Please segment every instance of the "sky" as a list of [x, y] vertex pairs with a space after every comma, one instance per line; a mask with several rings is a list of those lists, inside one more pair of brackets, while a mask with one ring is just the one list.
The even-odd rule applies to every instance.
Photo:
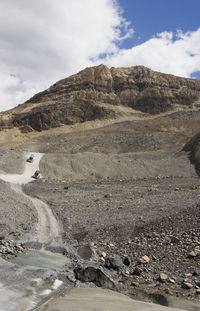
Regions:
[[143, 65], [155, 70], [180, 76], [200, 79], [200, 0], [58, 0], [0, 0], [0, 111], [7, 110], [22, 103], [37, 93], [44, 90], [57, 81], [70, 75], [78, 72], [86, 67], [93, 66], [103, 63], [109, 67], [119, 67]]

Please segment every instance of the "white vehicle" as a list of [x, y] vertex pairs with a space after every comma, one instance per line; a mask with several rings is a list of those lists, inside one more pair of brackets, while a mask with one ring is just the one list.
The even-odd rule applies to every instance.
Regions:
[[41, 178], [40, 177], [40, 171], [38, 170], [36, 170], [33, 176], [32, 177], [32, 178], [37, 179]]
[[34, 155], [31, 154], [27, 160], [26, 161], [30, 163], [32, 163], [34, 159]]

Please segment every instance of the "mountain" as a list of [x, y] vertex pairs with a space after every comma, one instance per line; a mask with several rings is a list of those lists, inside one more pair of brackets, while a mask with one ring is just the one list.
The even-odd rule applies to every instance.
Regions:
[[[90, 286], [88, 282], [118, 291], [138, 300], [155, 302], [161, 305], [182, 308], [189, 310], [199, 310], [199, 271], [198, 267], [200, 255], [200, 210], [199, 206], [200, 184], [200, 81], [182, 78], [156, 72], [141, 66], [126, 68], [107, 68], [104, 64], [96, 67], [88, 68], [75, 75], [58, 82], [45, 91], [35, 95], [25, 103], [0, 115], [0, 265], [1, 290], [8, 287], [9, 300], [13, 284], [14, 298], [18, 289], [20, 294], [16, 300], [19, 306], [23, 298], [36, 300], [40, 309], [41, 304], [54, 296], [54, 281], [63, 280], [62, 288], [56, 290], [56, 295], [68, 288], [79, 286], [88, 291]], [[20, 260], [24, 268], [5, 262], [13, 259], [19, 253], [15, 260]], [[41, 172], [39, 180], [32, 178], [36, 170]], [[55, 267], [60, 261], [63, 269], [55, 273]], [[26, 161], [30, 156], [34, 159], [31, 163]], [[65, 266], [61, 262], [63, 253]], [[43, 296], [46, 291], [51, 296]], [[33, 263], [40, 266], [32, 268]], [[42, 282], [35, 282], [36, 277]]]
[[17, 127], [22, 132], [39, 131], [71, 124], [93, 120], [98, 120], [115, 118], [126, 113], [130, 114], [135, 111], [151, 114], [157, 114], [168, 111], [173, 111], [179, 108], [198, 106], [200, 103], [200, 81], [198, 80], [178, 77], [153, 71], [143, 66], [139, 66], [124, 68], [109, 68], [103, 65], [87, 68], [74, 75], [59, 81], [46, 90], [35, 95], [23, 104], [11, 110], [0, 114], [0, 129]]

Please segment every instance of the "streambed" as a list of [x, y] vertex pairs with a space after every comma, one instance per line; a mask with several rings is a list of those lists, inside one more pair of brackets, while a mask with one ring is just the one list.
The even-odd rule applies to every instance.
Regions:
[[20, 266], [30, 266], [40, 268], [44, 268], [56, 270], [61, 271], [65, 270], [70, 263], [71, 263], [70, 259], [63, 255], [62, 254], [54, 253], [44, 250], [33, 250], [29, 249], [26, 253], [22, 253], [15, 257], [14, 257], [10, 260], [11, 262], [19, 265]]

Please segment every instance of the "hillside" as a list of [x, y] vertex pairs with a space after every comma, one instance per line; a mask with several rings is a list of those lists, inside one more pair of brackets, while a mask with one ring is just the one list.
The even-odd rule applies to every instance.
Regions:
[[[200, 96], [200, 81], [192, 79], [181, 78], [171, 75], [155, 72], [143, 66], [138, 66], [126, 68], [109, 68], [103, 65], [100, 65], [95, 67], [87, 68], [77, 74], [71, 76], [56, 83], [46, 90], [35, 95], [25, 103], [9, 111], [0, 114], [0, 129], [18, 127], [22, 132], [39, 131], [66, 125], [93, 120], [99, 120], [115, 118], [121, 115], [133, 114], [137, 111], [149, 114], [157, 114], [179, 108], [199, 106]], [[128, 107], [131, 109], [125, 111], [115, 107]]]

